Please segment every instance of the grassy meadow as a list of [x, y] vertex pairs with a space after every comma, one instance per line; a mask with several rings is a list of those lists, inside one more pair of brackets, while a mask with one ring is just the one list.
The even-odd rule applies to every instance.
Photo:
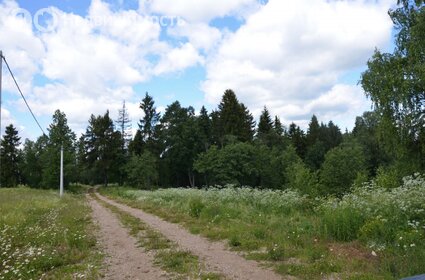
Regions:
[[22, 188], [0, 189], [0, 279], [97, 279], [99, 275], [98, 268], [102, 259], [96, 247], [96, 240], [92, 234], [93, 230], [90, 214], [90, 210], [83, 196], [67, 194], [60, 200], [57, 192]]
[[328, 278], [357, 279], [396, 279], [425, 272], [425, 179], [418, 175], [405, 178], [402, 186], [394, 189], [385, 189], [374, 183], [360, 187], [340, 199], [330, 197], [312, 199], [295, 191], [263, 190], [248, 188], [218, 187], [204, 190], [196, 189], [171, 189], [151, 191], [117, 188], [101, 189], [101, 193], [132, 206], [158, 215], [169, 221], [182, 224], [193, 233], [200, 234], [214, 240], [225, 240], [231, 248], [244, 254], [246, 258], [261, 261], [264, 265], [272, 267], [282, 275], [291, 275], [304, 279], [324, 279]]

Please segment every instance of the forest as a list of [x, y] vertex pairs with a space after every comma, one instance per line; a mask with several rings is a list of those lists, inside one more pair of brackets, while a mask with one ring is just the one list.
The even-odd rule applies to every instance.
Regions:
[[60, 148], [64, 149], [65, 184], [78, 183], [97, 185], [124, 185], [144, 189], [176, 187], [202, 187], [220, 185], [246, 186], [265, 189], [294, 189], [311, 196], [342, 195], [372, 179], [389, 188], [400, 186], [403, 176], [425, 171], [425, 14], [421, 4], [402, 0], [399, 8], [389, 12], [395, 26], [395, 50], [387, 54], [376, 49], [360, 79], [360, 83], [373, 106], [372, 110], [353, 120], [355, 125], [352, 131], [343, 131], [332, 121], [324, 123], [313, 115], [307, 129], [303, 130], [296, 123], [283, 124], [278, 116], [272, 116], [266, 106], [257, 122], [246, 106], [238, 100], [237, 93], [230, 89], [225, 91], [217, 108], [209, 113], [203, 106], [197, 115], [193, 107], [184, 107], [177, 101], [167, 106], [163, 115], [157, 111], [153, 94], [146, 93], [139, 104], [144, 116], [138, 123], [138, 129], [134, 137], [131, 133], [131, 121], [124, 103], [117, 120], [113, 120], [108, 110], [104, 115], [90, 116], [85, 134], [78, 136], [70, 129], [65, 112], [58, 110], [54, 113], [47, 135], [42, 135], [35, 141], [21, 139], [17, 129], [12, 124], [7, 127], [1, 143], [1, 187], [27, 185], [33, 188], [56, 188], [59, 184], [59, 172]]

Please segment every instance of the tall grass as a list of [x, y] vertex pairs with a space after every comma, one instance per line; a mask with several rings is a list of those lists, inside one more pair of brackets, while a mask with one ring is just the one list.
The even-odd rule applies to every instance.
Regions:
[[341, 199], [329, 199], [318, 207], [318, 212], [323, 218], [323, 230], [332, 238], [344, 241], [359, 239], [371, 249], [387, 257], [382, 264], [396, 277], [421, 273], [425, 273], [425, 178], [417, 174], [403, 179], [403, 185], [397, 188], [388, 190], [373, 182], [356, 189], [351, 193], [346, 195]]
[[22, 188], [18, 189], [0, 189], [0, 279], [63, 279], [94, 278], [98, 276], [97, 268], [101, 256], [96, 251], [96, 241], [91, 234], [91, 224], [89, 208], [85, 205], [83, 196], [66, 195], [63, 199], [59, 199], [56, 193], [45, 191]]
[[415, 274], [425, 273], [425, 179], [418, 175], [404, 178], [404, 184], [398, 188], [389, 190], [372, 183], [357, 189], [340, 199], [334, 198], [311, 199], [291, 190], [282, 191], [260, 190], [247, 188], [219, 187], [204, 190], [192, 189], [166, 189], [151, 192], [121, 188], [104, 189], [100, 191], [131, 206], [141, 208], [171, 221], [181, 223], [194, 233], [199, 233], [212, 239], [226, 240], [231, 248], [246, 252], [246, 257], [270, 263], [279, 272], [309, 279], [322, 279], [325, 274], [337, 274], [340, 278], [387, 279], [394, 279]]

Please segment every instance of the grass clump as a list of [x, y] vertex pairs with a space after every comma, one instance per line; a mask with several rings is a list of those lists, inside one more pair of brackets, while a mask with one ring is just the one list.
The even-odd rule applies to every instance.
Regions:
[[375, 182], [368, 184], [356, 189], [351, 193], [346, 195], [340, 199], [331, 199], [322, 204], [317, 211], [323, 215], [322, 224], [325, 231], [330, 238], [347, 241], [358, 239], [375, 253], [381, 256], [381, 266], [395, 278], [424, 273], [425, 252], [425, 178], [417, 174], [403, 179], [403, 185], [397, 188], [390, 189], [382, 187]]

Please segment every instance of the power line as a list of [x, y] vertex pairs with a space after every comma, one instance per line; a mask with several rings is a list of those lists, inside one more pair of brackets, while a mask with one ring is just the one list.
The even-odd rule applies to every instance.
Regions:
[[8, 63], [5, 57], [6, 56], [2, 56], [2, 58], [4, 61], [9, 71], [19, 92], [25, 103], [31, 114], [41, 131], [42, 131], [43, 135], [46, 135], [43, 129], [35, 116], [28, 103], [21, 90], [13, 73], [10, 68]]

